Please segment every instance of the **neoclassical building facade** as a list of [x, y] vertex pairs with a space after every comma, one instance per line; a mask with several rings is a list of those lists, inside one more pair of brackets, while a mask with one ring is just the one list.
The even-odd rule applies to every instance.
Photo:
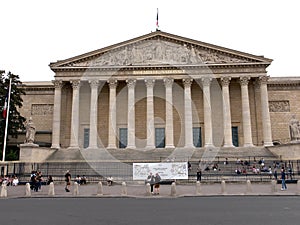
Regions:
[[95, 149], [99, 148], [114, 149], [159, 149], [221, 147], [226, 148], [242, 147], [249, 148], [256, 146], [271, 146], [275, 143], [286, 143], [290, 139], [288, 124], [292, 115], [298, 115], [299, 104], [297, 98], [300, 94], [300, 78], [272, 78], [267, 73], [267, 67], [272, 63], [270, 59], [186, 38], [160, 31], [156, 31], [130, 40], [50, 64], [50, 68], [55, 74], [53, 82], [24, 82], [26, 94], [23, 98], [24, 106], [21, 110], [22, 116], [31, 117], [37, 128], [36, 141], [39, 145], [55, 149]]

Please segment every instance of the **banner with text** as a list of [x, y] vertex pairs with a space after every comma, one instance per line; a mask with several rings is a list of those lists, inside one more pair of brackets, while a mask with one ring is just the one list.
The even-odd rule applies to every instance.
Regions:
[[146, 180], [148, 175], [151, 173], [154, 175], [157, 173], [159, 174], [162, 180], [173, 179], [188, 179], [188, 167], [187, 162], [172, 162], [168, 163], [133, 163], [133, 180]]

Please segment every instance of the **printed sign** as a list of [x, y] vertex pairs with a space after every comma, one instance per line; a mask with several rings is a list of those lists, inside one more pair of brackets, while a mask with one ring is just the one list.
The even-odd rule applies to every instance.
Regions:
[[151, 173], [154, 175], [157, 173], [159, 174], [162, 180], [173, 179], [188, 179], [188, 167], [187, 162], [172, 162], [168, 163], [133, 163], [133, 180], [146, 180], [148, 175]]

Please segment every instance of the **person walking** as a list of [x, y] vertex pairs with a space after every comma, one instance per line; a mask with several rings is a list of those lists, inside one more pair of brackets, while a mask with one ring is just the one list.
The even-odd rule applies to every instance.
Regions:
[[154, 188], [155, 188], [154, 193], [155, 195], [159, 195], [159, 191], [161, 178], [157, 172], [154, 178], [154, 183], [155, 181]]
[[197, 169], [197, 181], [201, 181], [202, 172], [200, 166], [198, 166]]
[[281, 174], [282, 186], [281, 190], [286, 190], [287, 188], [285, 181], [286, 177], [285, 169], [283, 168], [282, 167]]
[[65, 189], [66, 192], [70, 192], [71, 179], [71, 175], [69, 170], [68, 169], [65, 175], [65, 180], [66, 184]]

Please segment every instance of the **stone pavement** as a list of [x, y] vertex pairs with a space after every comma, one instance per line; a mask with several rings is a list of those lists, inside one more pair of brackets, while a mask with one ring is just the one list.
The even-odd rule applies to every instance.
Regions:
[[[98, 191], [98, 184], [94, 183], [78, 186], [79, 192], [76, 196], [74, 193], [74, 185], [71, 186], [71, 192], [65, 192], [64, 188], [64, 184], [60, 183], [58, 184], [54, 184], [55, 196], [48, 196], [49, 186], [43, 186], [39, 192], [35, 192], [31, 190], [31, 197], [41, 198], [48, 197], [74, 197], [78, 198], [83, 197], [123, 197], [146, 198], [166, 198], [199, 196], [242, 195], [298, 195], [300, 192], [298, 184], [287, 184], [288, 189], [284, 191], [281, 191], [281, 185], [276, 183], [276, 191], [272, 192], [272, 186], [271, 182], [263, 183], [252, 183], [251, 186], [252, 191], [247, 191], [247, 187], [246, 182], [242, 183], [225, 183], [225, 193], [222, 189], [221, 183], [201, 183], [201, 192], [196, 192], [196, 184], [176, 184], [176, 196], [171, 196], [171, 185], [160, 185], [160, 195], [146, 195], [146, 185], [140, 184], [130, 184], [126, 185], [127, 191], [127, 195], [122, 195], [122, 185], [118, 184], [114, 184], [113, 186], [109, 186], [103, 185], [103, 195], [97, 195]], [[7, 197], [1, 197], [1, 199], [10, 198], [22, 198], [26, 197], [25, 195], [26, 185], [20, 185], [15, 187], [11, 186], [7, 186]]]

